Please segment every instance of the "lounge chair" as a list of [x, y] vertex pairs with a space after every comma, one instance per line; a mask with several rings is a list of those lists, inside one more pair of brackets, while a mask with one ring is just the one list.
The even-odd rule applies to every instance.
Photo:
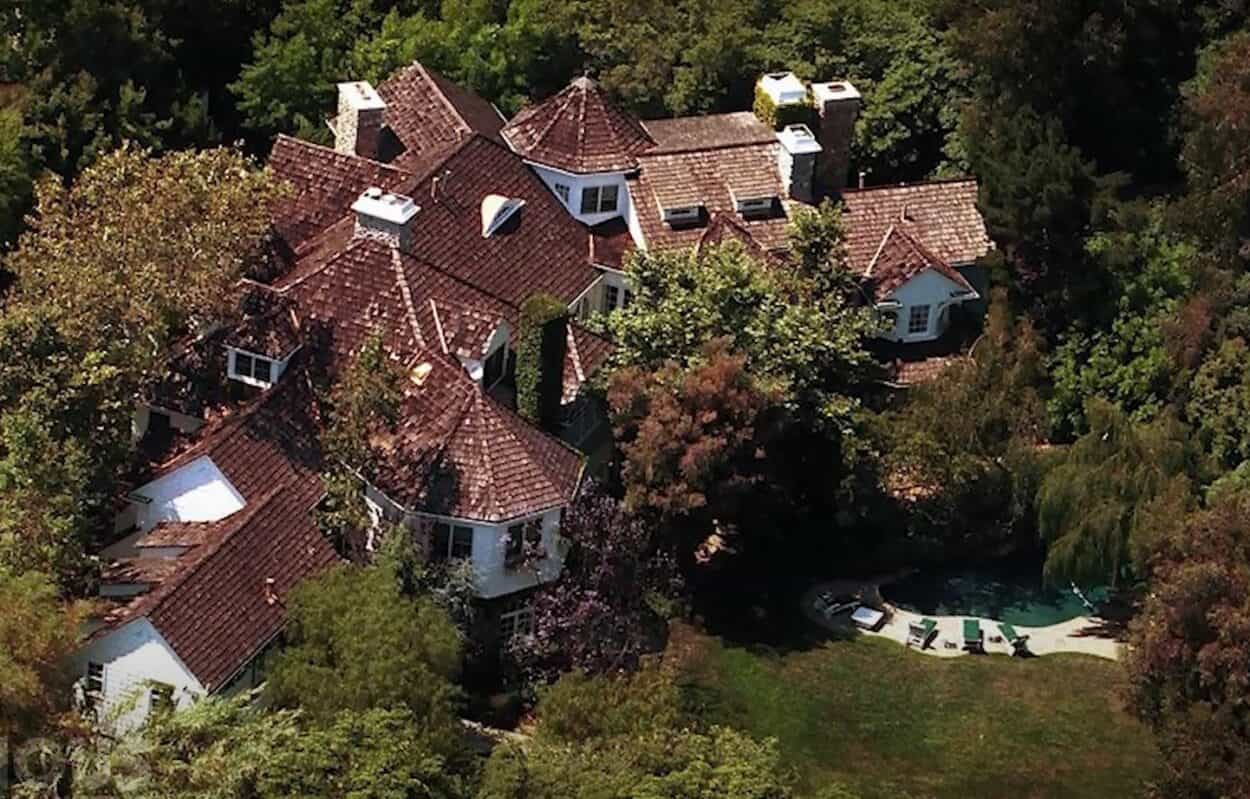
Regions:
[[965, 619], [963, 622], [963, 636], [964, 642], [963, 647], [965, 651], [976, 653], [984, 653], [984, 637], [978, 620], [972, 619]]
[[884, 624], [886, 617], [883, 612], [866, 606], [860, 606], [852, 613], [851, 618], [853, 624], [862, 629], [872, 631], [876, 631]]
[[1019, 634], [1012, 625], [1004, 623], [999, 623], [999, 628], [1005, 640], [1011, 645], [1013, 655], [1018, 656], [1023, 656], [1028, 654], [1027, 643], [1029, 636]]
[[921, 649], [926, 649], [936, 636], [937, 626], [937, 622], [929, 618], [925, 618], [918, 622], [910, 622], [907, 644], [916, 646]]

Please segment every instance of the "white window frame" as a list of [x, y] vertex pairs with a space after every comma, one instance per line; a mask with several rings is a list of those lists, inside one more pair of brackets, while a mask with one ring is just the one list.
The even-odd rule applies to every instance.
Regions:
[[[94, 661], [87, 661], [85, 668], [85, 673], [83, 686], [84, 694], [90, 703], [96, 701], [105, 696], [107, 675], [107, 669], [106, 664]], [[98, 687], [93, 688], [93, 683], [98, 683]]]
[[[929, 332], [931, 319], [931, 304], [909, 306], [907, 326], [907, 335], [911, 336], [927, 334]], [[918, 324], [921, 320], [923, 324]]]
[[[590, 215], [616, 213], [620, 206], [620, 186], [614, 183], [585, 186], [581, 189], [580, 206], [580, 215]], [[607, 207], [605, 200], [607, 196], [611, 196], [611, 207]]]
[[515, 608], [504, 612], [500, 614], [498, 626], [500, 641], [506, 643], [520, 637], [533, 635], [535, 619], [533, 605], [529, 602], [524, 602]]
[[[259, 355], [239, 349], [231, 348], [229, 352], [228, 367], [228, 376], [232, 379], [246, 384], [264, 388], [272, 386], [275, 381], [275, 374], [278, 370], [279, 362], [266, 356]], [[256, 366], [262, 362], [268, 364], [268, 380], [263, 380], [256, 377]], [[239, 357], [245, 358], [252, 368], [246, 373], [239, 369]]]
[[148, 711], [150, 715], [163, 709], [173, 709], [176, 704], [174, 697], [175, 687], [171, 684], [152, 680], [149, 685], [148, 698]]
[[566, 207], [568, 206], [570, 202], [571, 190], [569, 184], [558, 182], [553, 183], [553, 190]]

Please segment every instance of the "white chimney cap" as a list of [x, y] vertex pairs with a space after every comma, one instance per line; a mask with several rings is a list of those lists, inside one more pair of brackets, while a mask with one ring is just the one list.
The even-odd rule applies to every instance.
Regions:
[[793, 124], [787, 126], [781, 131], [776, 134], [786, 151], [792, 155], [813, 154], [821, 152], [822, 148], [818, 141], [807, 126], [802, 124]]
[[395, 225], [403, 225], [409, 222], [420, 210], [411, 197], [390, 193], [375, 187], [366, 190], [351, 207], [353, 211], [361, 215], [379, 219]]
[[366, 81], [356, 81], [337, 84], [339, 94], [341, 102], [345, 102], [350, 109], [358, 111], [383, 110], [388, 106], [370, 83]]
[[820, 103], [835, 100], [857, 100], [861, 98], [859, 91], [848, 81], [833, 81], [821, 83], [812, 83], [811, 88], [814, 97]]
[[784, 105], [804, 102], [807, 97], [807, 88], [799, 78], [791, 71], [768, 73], [760, 77], [758, 85], [768, 95], [775, 105]]

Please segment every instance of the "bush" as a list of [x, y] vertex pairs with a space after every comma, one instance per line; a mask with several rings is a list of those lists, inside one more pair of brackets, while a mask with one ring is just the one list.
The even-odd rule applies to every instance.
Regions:
[[780, 130], [789, 125], [796, 124], [802, 124], [812, 127], [815, 118], [814, 108], [809, 97], [800, 103], [788, 103], [780, 106], [774, 103], [767, 93], [757, 86], [755, 90], [755, 96], [753, 110], [756, 116], [765, 124], [776, 130]]

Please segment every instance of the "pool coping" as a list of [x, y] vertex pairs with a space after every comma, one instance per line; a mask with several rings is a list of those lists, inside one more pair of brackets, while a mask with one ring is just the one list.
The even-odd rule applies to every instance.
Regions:
[[[828, 631], [839, 632], [852, 628], [848, 612], [830, 620], [816, 609], [816, 599], [822, 592], [857, 593], [870, 599], [865, 604], [885, 610], [887, 619], [877, 630], [858, 630], [865, 635], [887, 638], [923, 654], [940, 657], [955, 657], [972, 654], [963, 650], [962, 624], [965, 620], [972, 619], [981, 622], [986, 654], [1012, 654], [1012, 645], [1004, 640], [996, 642], [990, 639], [1001, 636], [999, 621], [991, 618], [965, 615], [947, 616], [924, 615], [896, 607], [880, 598], [880, 585], [890, 582], [891, 577], [864, 581], [834, 580], [819, 582], [804, 592], [801, 606], [808, 619]], [[1124, 646], [1121, 642], [1103, 632], [1106, 623], [1098, 616], [1086, 615], [1044, 627], [1012, 626], [1019, 635], [1028, 636], [1027, 649], [1034, 656], [1062, 653], [1083, 654], [1113, 660], [1120, 660]], [[909, 624], [928, 617], [937, 622], [937, 631], [930, 644], [922, 649], [908, 644]], [[947, 643], [955, 643], [954, 648], [948, 648]]]

